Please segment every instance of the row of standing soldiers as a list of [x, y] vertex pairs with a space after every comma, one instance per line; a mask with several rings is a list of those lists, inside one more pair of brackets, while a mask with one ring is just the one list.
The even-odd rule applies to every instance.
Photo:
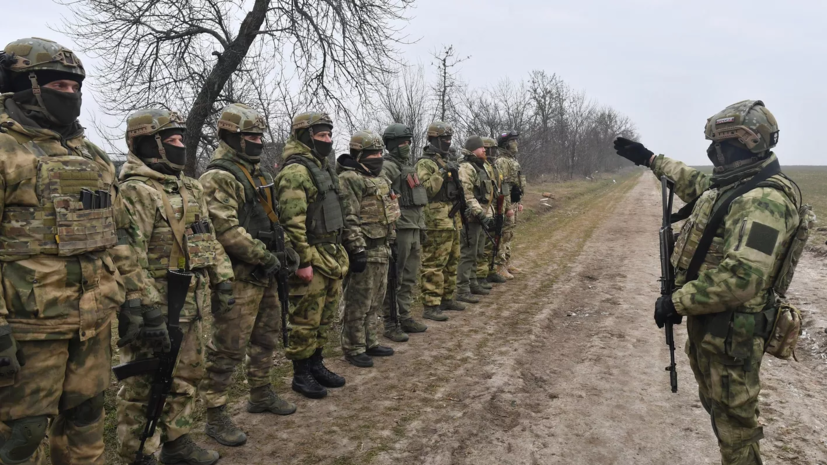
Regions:
[[[446, 123], [431, 124], [424, 156], [412, 167], [410, 129], [393, 124], [382, 137], [363, 130], [352, 137], [349, 152], [331, 166], [333, 121], [323, 112], [296, 115], [283, 155], [285, 163], [275, 178], [259, 166], [266, 127], [263, 117], [240, 103], [225, 108], [218, 122], [219, 145], [199, 181], [181, 174], [186, 161], [184, 120], [174, 112], [156, 108], [137, 111], [128, 117], [126, 136], [129, 153], [118, 179], [108, 155], [86, 139], [78, 121], [85, 70], [76, 55], [53, 41], [31, 38], [11, 42], [0, 54], [0, 216], [0, 464], [41, 464], [49, 454], [53, 464], [104, 463], [104, 392], [111, 380], [111, 324], [117, 315], [120, 362], [148, 360], [173, 350], [179, 351], [173, 379], [154, 435], [143, 438], [153, 379], [148, 374], [124, 379], [117, 393], [118, 454], [137, 463], [213, 464], [220, 456], [195, 444], [190, 436], [197, 393], [207, 405], [207, 434], [221, 444], [240, 447], [247, 439], [226, 411], [233, 374], [246, 358], [247, 412], [288, 415], [297, 407], [275, 394], [269, 379], [281, 324], [277, 273], [289, 269], [288, 337], [284, 355], [293, 363], [292, 389], [309, 398], [324, 398], [328, 388], [344, 387], [345, 379], [325, 367], [322, 352], [345, 288], [342, 342], [347, 360], [357, 366], [371, 366], [371, 355], [391, 355], [392, 349], [380, 346], [372, 326], [382, 309], [387, 337], [398, 342], [427, 328], [411, 316], [414, 289], [420, 273], [425, 318], [444, 322], [443, 310], [461, 310], [457, 299], [474, 302], [488, 282], [509, 276], [510, 241], [523, 184], [516, 158], [518, 133], [502, 134], [499, 142], [473, 136], [466, 142], [461, 165], [448, 157], [452, 131]], [[485, 245], [478, 234], [493, 229], [491, 203], [503, 191], [509, 199], [502, 212], [506, 220], [495, 268], [480, 266]], [[167, 284], [180, 271], [192, 275], [180, 313], [180, 338], [170, 336], [168, 296], [181, 290]], [[385, 301], [388, 262], [397, 255], [398, 316]], [[212, 332], [205, 350], [201, 337], [203, 316], [212, 315]], [[279, 249], [271, 240], [275, 231], [283, 231], [289, 246]], [[501, 151], [495, 167], [484, 159]]]

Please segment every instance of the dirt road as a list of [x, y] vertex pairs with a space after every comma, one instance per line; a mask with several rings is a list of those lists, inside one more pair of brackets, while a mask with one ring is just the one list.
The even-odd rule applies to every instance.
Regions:
[[[659, 225], [659, 193], [651, 176], [645, 175], [608, 188], [598, 196], [573, 197], [563, 213], [541, 217], [525, 231], [516, 253], [520, 267], [531, 272], [495, 289], [485, 301], [463, 312], [453, 312], [448, 323], [429, 322], [429, 330], [404, 344], [394, 344], [398, 354], [363, 371], [334, 358], [329, 365], [346, 376], [349, 384], [322, 401], [310, 401], [287, 395], [299, 404], [299, 413], [285, 418], [254, 416], [242, 412], [241, 405], [235, 406], [236, 418], [250, 434], [248, 445], [238, 449], [220, 448], [225, 464], [269, 463], [396, 464], [719, 464], [717, 445], [706, 414], [697, 399], [696, 385], [682, 350], [686, 329], [677, 330], [680, 392], [671, 394], [665, 369], [669, 353], [652, 319], [653, 304], [658, 292], [657, 230]], [[763, 369], [762, 418], [767, 425], [763, 445], [767, 464], [827, 464], [825, 368], [825, 335], [827, 299], [825, 260], [809, 257], [803, 261], [794, 290], [797, 302], [809, 314], [808, 331], [799, 353], [799, 364], [767, 358]]]

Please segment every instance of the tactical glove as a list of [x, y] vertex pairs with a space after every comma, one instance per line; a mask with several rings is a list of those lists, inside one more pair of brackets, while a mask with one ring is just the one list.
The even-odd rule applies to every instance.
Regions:
[[620, 137], [618, 137], [614, 142], [614, 149], [616, 150], [617, 154], [631, 161], [638, 166], [642, 165], [649, 166], [649, 160], [653, 154], [653, 152], [647, 149], [643, 144]]
[[420, 244], [425, 244], [428, 238], [427, 231], [423, 229], [421, 229], [420, 228], [419, 233]]
[[365, 250], [360, 250], [350, 255], [350, 271], [356, 273], [360, 273], [364, 272], [367, 266], [367, 254]]
[[667, 323], [676, 324], [681, 324], [682, 320], [682, 316], [677, 313], [672, 300], [671, 296], [661, 296], [656, 302], [654, 317], [656, 323], [659, 328], [663, 328]]
[[278, 257], [282, 263], [283, 266], [287, 267], [289, 275], [294, 275], [299, 267], [300, 263], [300, 258], [298, 254], [294, 249], [289, 247], [285, 247], [285, 252], [283, 256]]
[[479, 220], [481, 224], [486, 231], [491, 232], [494, 230], [495, 226], [495, 222], [493, 218], [482, 215], [480, 215]]
[[122, 305], [118, 314], [118, 331], [119, 339], [117, 343], [118, 347], [123, 347], [132, 343], [139, 337], [144, 325], [143, 312], [143, 308], [139, 299], [131, 299]]
[[141, 333], [142, 340], [156, 352], [168, 352], [171, 348], [171, 344], [165, 318], [160, 309], [156, 307], [145, 307], [143, 315], [144, 323], [144, 327]]
[[257, 278], [268, 279], [273, 276], [278, 272], [281, 267], [281, 263], [278, 258], [275, 254], [270, 254], [266, 261], [258, 266], [255, 273]]
[[0, 326], [0, 378], [5, 377], [13, 377], [25, 363], [22, 352], [17, 342], [13, 337], [10, 325]]
[[218, 316], [226, 314], [233, 308], [235, 301], [232, 291], [232, 284], [228, 281], [224, 281], [216, 286], [211, 295], [211, 312], [214, 316]]

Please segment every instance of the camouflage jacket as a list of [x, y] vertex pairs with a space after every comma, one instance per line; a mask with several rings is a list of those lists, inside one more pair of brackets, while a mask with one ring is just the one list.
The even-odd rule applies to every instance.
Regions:
[[[486, 168], [485, 163], [480, 160], [473, 160], [477, 157], [463, 148], [463, 153], [466, 157], [460, 164], [459, 171], [459, 175], [464, 191], [467, 209], [466, 213], [470, 222], [479, 222], [479, 216], [489, 214], [494, 194], [493, 185], [493, 172]], [[480, 200], [476, 194], [487, 192], [485, 200]], [[488, 175], [488, 179], [484, 179], [484, 175], [479, 174], [483, 170]]]
[[[314, 245], [308, 243], [306, 225], [308, 205], [316, 200], [318, 192], [308, 169], [296, 163], [284, 167], [275, 178], [276, 191], [279, 207], [279, 216], [287, 238], [300, 258], [300, 269], [312, 264], [314, 271], [333, 279], [343, 279], [347, 272], [349, 265], [347, 253], [342, 245], [325, 243]], [[294, 138], [290, 138], [285, 146], [283, 157], [286, 163], [292, 157], [304, 157], [321, 167], [322, 165], [312, 154], [309, 148]]]
[[[486, 159], [484, 162], [484, 167], [490, 179], [492, 179], [494, 184], [494, 189], [493, 198], [490, 206], [485, 211], [486, 216], [491, 217], [495, 214], [496, 202], [497, 197], [501, 194], [502, 184], [502, 178], [495, 166]], [[508, 203], [508, 199], [504, 198], [505, 202], [504, 205], [504, 209], [507, 208]]]
[[[396, 225], [396, 229], [425, 229], [425, 224], [422, 207], [401, 208], [401, 216]], [[402, 159], [391, 153], [386, 153], [381, 174], [394, 186], [397, 179], [399, 183], [405, 180], [399, 180], [402, 171], [401, 167], [410, 163], [409, 159]]]
[[[210, 169], [200, 177], [199, 181], [203, 187], [210, 217], [214, 225], [217, 238], [235, 265], [235, 275], [239, 280], [262, 284], [252, 278], [251, 273], [255, 266], [265, 263], [271, 254], [264, 243], [260, 240], [252, 237], [239, 222], [239, 211], [245, 200], [244, 186], [229, 172], [219, 169]], [[227, 159], [244, 166], [254, 178], [261, 174], [260, 166], [251, 164], [238, 157], [235, 151], [222, 141], [210, 160]]]
[[[206, 221], [213, 230], [203, 188], [197, 180], [185, 176], [177, 177], [162, 174], [148, 167], [135, 154], [129, 153], [127, 161], [121, 171], [121, 197], [128, 223], [126, 230], [129, 237], [129, 243], [115, 247], [119, 256], [133, 255], [143, 267], [138, 273], [142, 273], [144, 282], [152, 283], [161, 297], [160, 306], [165, 314], [167, 298], [166, 270], [179, 267], [169, 261], [173, 249], [179, 250], [168, 219], [164, 198], [156, 187], [161, 186], [176, 218], [186, 230], [182, 239], [185, 250], [185, 267], [194, 272], [196, 278], [192, 280], [181, 316], [182, 321], [188, 321], [199, 316], [209, 309], [210, 287], [234, 279], [229, 259], [213, 233], [195, 234], [190, 227], [193, 222]], [[139, 280], [125, 274], [128, 296], [145, 292], [145, 288], [131, 288]], [[187, 194], [187, 209], [183, 208], [182, 190]]]
[[498, 151], [499, 155], [495, 160], [494, 165], [501, 180], [501, 187], [505, 196], [506, 205], [511, 206], [510, 198], [511, 186], [517, 185], [524, 191], [526, 187], [526, 178], [522, 175], [521, 166], [515, 157], [507, 149], [499, 148]]
[[[69, 339], [76, 336], [86, 341], [108, 324], [117, 309], [126, 299], [123, 280], [110, 254], [111, 247], [115, 245], [115, 223], [121, 219], [116, 196], [114, 167], [104, 152], [87, 140], [79, 126], [76, 134], [67, 139], [50, 130], [41, 129], [24, 117], [7, 94], [0, 97], [0, 179], [3, 187], [0, 191], [0, 276], [3, 292], [0, 301], [0, 326], [10, 323], [15, 339], [22, 340]], [[104, 236], [111, 239], [94, 251], [64, 256], [58, 255], [61, 245], [55, 226], [56, 201], [66, 198], [58, 216], [61, 222], [68, 220], [73, 223], [66, 233], [62, 228], [60, 234], [84, 234], [91, 244]], [[113, 208], [94, 210], [96, 218], [86, 226], [82, 222], [82, 216], [91, 210], [80, 210], [79, 186], [106, 191], [113, 197]], [[86, 167], [87, 172], [75, 173], [58, 167], [61, 163], [74, 167]], [[105, 228], [94, 230], [93, 222], [101, 224]], [[133, 260], [128, 266], [138, 267]]]
[[[442, 189], [444, 180], [447, 175], [442, 167], [447, 163], [440, 154], [430, 149], [430, 147], [424, 150], [424, 156], [418, 160], [415, 166], [416, 172], [419, 179], [423, 186], [425, 186], [429, 199], [433, 198]], [[453, 202], [428, 201], [430, 202], [423, 207], [423, 212], [426, 228], [430, 230], [453, 230], [457, 229], [456, 218], [449, 217], [449, 213], [453, 207]]]
[[[675, 193], [683, 200], [688, 202], [701, 195], [690, 217], [686, 222], [677, 241], [672, 259], [676, 267], [676, 283], [680, 288], [674, 292], [672, 298], [677, 311], [683, 315], [702, 315], [734, 310], [741, 313], [756, 313], [763, 310], [784, 256], [799, 222], [793, 187], [787, 179], [777, 174], [769, 180], [774, 187], [763, 187], [764, 183], [733, 201], [716, 234], [709, 252], [696, 280], [686, 283], [686, 269], [699, 236], [707, 223], [717, 200], [728, 191], [737, 187], [741, 182], [730, 183], [719, 187], [713, 187], [714, 178], [684, 164], [660, 155], [653, 162], [651, 168], [656, 176], [665, 175], [676, 183]], [[777, 159], [773, 154], [767, 161], [741, 174], [740, 181], [748, 179], [764, 166]]]
[[399, 207], [396, 199], [390, 197], [390, 183], [382, 176], [369, 176], [352, 167], [338, 163], [337, 168], [342, 195], [346, 197], [345, 225], [343, 244], [347, 250], [352, 251], [362, 248], [366, 249], [369, 262], [384, 263], [388, 261], [390, 250], [388, 246], [395, 236], [394, 223], [399, 217]]

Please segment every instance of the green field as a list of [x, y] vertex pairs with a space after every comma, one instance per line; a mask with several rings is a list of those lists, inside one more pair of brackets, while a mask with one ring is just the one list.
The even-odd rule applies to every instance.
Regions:
[[809, 241], [810, 246], [822, 251], [827, 251], [827, 247], [825, 247], [825, 240], [827, 240], [827, 166], [785, 166], [782, 170], [798, 184], [802, 191], [804, 199], [804, 203], [812, 205], [817, 217], [816, 231]]

